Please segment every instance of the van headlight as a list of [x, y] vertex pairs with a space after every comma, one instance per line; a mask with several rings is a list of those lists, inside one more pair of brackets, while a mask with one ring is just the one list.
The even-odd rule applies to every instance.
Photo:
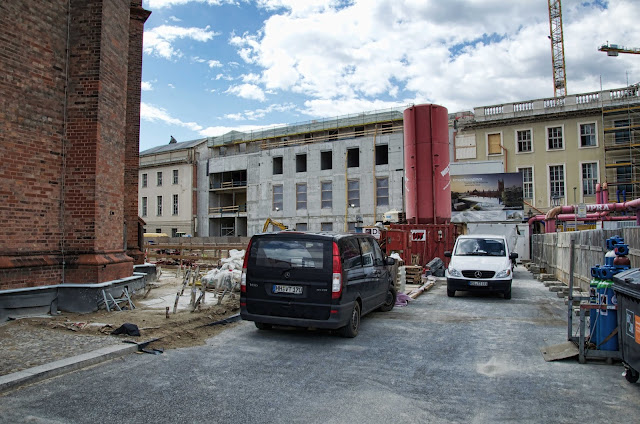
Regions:
[[453, 277], [462, 277], [462, 276], [461, 272], [455, 269], [450, 267], [448, 270], [449, 275]]
[[509, 268], [498, 272], [495, 276], [495, 278], [505, 278], [510, 276], [511, 274], [511, 269]]

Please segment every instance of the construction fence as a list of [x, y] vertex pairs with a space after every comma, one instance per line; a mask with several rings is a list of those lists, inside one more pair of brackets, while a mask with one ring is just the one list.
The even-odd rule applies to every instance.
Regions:
[[574, 287], [579, 287], [583, 291], [588, 291], [591, 274], [591, 268], [596, 265], [603, 265], [606, 252], [606, 240], [614, 236], [621, 236], [629, 247], [630, 251], [629, 256], [632, 268], [640, 267], [640, 227], [629, 227], [615, 230], [604, 230], [600, 229], [574, 232], [567, 232], [531, 235], [532, 244], [531, 249], [532, 262], [545, 269], [547, 273], [555, 275], [556, 279], [565, 283], [569, 283], [570, 267], [570, 253], [571, 241], [575, 239], [574, 266]]
[[250, 239], [246, 237], [157, 237], [149, 238], [145, 237], [144, 244], [144, 251], [147, 262], [168, 266], [185, 266], [198, 265], [204, 268], [212, 268], [216, 267], [221, 259], [229, 258], [229, 250], [245, 250]]

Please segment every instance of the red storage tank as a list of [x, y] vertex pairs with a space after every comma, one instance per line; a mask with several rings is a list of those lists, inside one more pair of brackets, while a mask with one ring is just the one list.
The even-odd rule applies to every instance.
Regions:
[[450, 189], [448, 110], [440, 105], [425, 104], [411, 107], [404, 111], [404, 147], [405, 169], [405, 193], [407, 222], [413, 224], [436, 224], [449, 223], [451, 216], [451, 200]]

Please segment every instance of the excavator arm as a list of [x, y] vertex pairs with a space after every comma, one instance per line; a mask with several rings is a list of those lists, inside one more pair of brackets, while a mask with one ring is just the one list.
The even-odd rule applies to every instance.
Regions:
[[289, 228], [285, 225], [281, 223], [270, 218], [267, 218], [267, 219], [264, 224], [262, 232], [267, 232], [268, 229], [270, 224], [280, 229], [281, 230], [285, 230]]

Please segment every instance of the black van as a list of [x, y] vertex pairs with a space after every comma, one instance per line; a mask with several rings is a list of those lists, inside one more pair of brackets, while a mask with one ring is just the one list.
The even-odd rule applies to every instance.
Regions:
[[361, 316], [374, 310], [389, 311], [395, 306], [396, 293], [388, 266], [394, 264], [394, 258], [385, 258], [374, 237], [364, 234], [306, 233], [285, 231], [254, 235], [250, 241], [245, 256], [241, 284], [241, 318], [253, 321], [258, 329], [270, 329], [272, 325], [277, 325], [333, 329], [339, 329], [343, 337], [355, 337], [358, 333]]

